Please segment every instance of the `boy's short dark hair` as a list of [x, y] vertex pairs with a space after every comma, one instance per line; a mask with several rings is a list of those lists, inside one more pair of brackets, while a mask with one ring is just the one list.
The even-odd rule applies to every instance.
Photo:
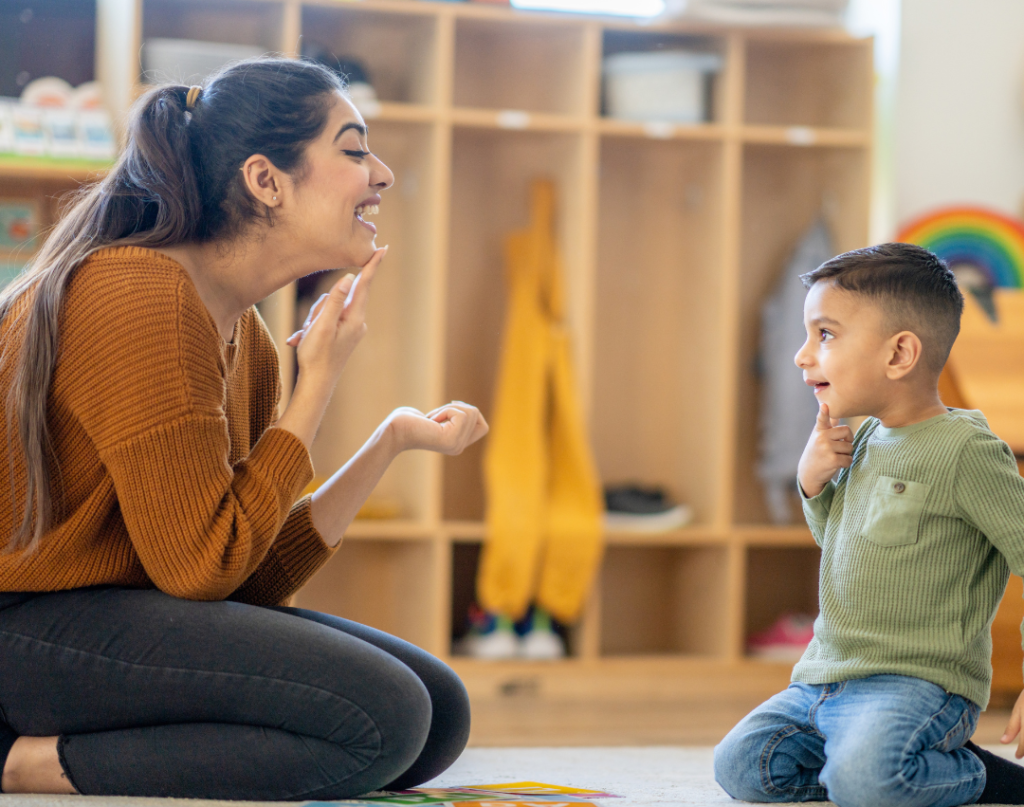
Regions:
[[874, 298], [884, 309], [887, 324], [895, 334], [906, 329], [918, 335], [925, 347], [922, 361], [937, 374], [942, 370], [959, 332], [964, 300], [953, 273], [946, 264], [933, 253], [921, 247], [905, 243], [887, 243], [843, 253], [829, 260], [811, 272], [800, 276], [807, 289], [820, 281], [827, 281], [837, 288]]

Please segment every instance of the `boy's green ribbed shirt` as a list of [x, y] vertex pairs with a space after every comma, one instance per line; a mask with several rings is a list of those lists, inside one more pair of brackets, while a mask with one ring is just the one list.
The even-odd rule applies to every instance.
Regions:
[[987, 707], [991, 682], [991, 624], [1010, 573], [1024, 574], [1024, 485], [1009, 447], [991, 432], [980, 411], [953, 410], [907, 427], [887, 429], [874, 417], [864, 423], [855, 437], [853, 462], [815, 498], [804, 499], [804, 512], [816, 542], [822, 547], [820, 578], [820, 613], [814, 625], [815, 637], [793, 671], [792, 680], [816, 685], [882, 674], [914, 675]]

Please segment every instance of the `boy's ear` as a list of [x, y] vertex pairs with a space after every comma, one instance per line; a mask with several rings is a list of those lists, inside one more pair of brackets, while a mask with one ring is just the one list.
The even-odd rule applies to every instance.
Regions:
[[924, 346], [917, 335], [909, 331], [903, 331], [894, 335], [889, 341], [891, 351], [886, 370], [887, 377], [891, 380], [899, 380], [906, 377], [919, 364]]

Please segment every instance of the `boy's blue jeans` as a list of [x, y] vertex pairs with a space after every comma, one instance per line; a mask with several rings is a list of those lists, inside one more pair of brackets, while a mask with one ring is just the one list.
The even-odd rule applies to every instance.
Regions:
[[841, 807], [944, 807], [975, 803], [984, 789], [987, 774], [979, 758], [963, 746], [973, 735], [980, 710], [976, 704], [922, 679], [896, 675], [880, 675], [819, 686], [794, 683], [747, 715], [714, 750], [715, 780], [735, 799], [758, 802], [822, 801], [830, 799]]

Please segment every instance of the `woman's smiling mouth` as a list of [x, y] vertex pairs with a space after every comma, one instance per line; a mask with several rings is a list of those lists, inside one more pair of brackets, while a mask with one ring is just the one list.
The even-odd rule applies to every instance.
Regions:
[[366, 227], [374, 233], [377, 233], [376, 226], [372, 223], [363, 219], [363, 215], [375, 215], [379, 213], [379, 205], [375, 204], [363, 204], [356, 208], [355, 212], [355, 216], [359, 223]]

